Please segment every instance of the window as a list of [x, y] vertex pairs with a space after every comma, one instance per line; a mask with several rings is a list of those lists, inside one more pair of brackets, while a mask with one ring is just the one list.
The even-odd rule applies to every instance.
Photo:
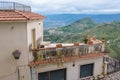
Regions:
[[94, 64], [93, 63], [91, 64], [81, 65], [80, 68], [80, 78], [91, 76], [93, 75], [93, 70]]
[[39, 73], [38, 76], [38, 80], [66, 80], [66, 69], [59, 69], [61, 70], [56, 70], [47, 72]]
[[35, 37], [36, 39], [35, 29], [32, 29], [32, 49], [35, 49]]
[[49, 80], [49, 72], [45, 72], [43, 73], [39, 73], [38, 76], [38, 80]]

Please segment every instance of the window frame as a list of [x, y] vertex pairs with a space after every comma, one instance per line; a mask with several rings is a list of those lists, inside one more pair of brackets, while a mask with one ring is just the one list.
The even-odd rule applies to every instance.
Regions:
[[43, 73], [47, 73], [48, 75], [48, 80], [51, 80], [51, 73], [55, 71], [58, 71], [63, 70], [64, 72], [64, 79], [67, 80], [67, 69], [65, 68], [61, 69], [60, 69], [48, 71], [38, 73], [37, 77], [38, 75], [38, 80], [39, 80], [39, 75]]
[[[79, 72], [79, 78], [83, 78], [93, 76], [94, 75], [94, 71], [95, 63], [87, 63], [89, 64], [84, 64], [80, 65], [79, 69], [80, 67]], [[81, 77], [81, 66], [85, 66], [86, 65], [92, 65], [92, 74], [89, 76], [85, 76]]]

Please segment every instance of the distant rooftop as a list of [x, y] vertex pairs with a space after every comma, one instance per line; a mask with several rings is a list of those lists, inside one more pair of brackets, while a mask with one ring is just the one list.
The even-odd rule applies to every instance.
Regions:
[[31, 12], [31, 7], [26, 5], [14, 2], [10, 2], [0, 1], [0, 10], [12, 10], [23, 11], [27, 11]]
[[0, 21], [21, 21], [34, 20], [43, 19], [46, 17], [39, 14], [31, 12], [31, 7], [29, 6], [27, 6], [23, 4], [12, 2], [1, 2], [0, 0]]

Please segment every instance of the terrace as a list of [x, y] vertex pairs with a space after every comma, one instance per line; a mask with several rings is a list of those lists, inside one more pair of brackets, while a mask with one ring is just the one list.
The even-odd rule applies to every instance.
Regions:
[[26, 5], [14, 2], [8, 2], [0, 1], [0, 10], [12, 10], [16, 11], [14, 10], [20, 11], [24, 11], [31, 12], [31, 7]]
[[34, 57], [34, 60], [28, 65], [31, 66], [39, 65], [52, 64], [56, 63], [60, 65], [61, 65], [65, 62], [67, 62], [77, 60], [81, 58], [87, 58], [96, 57], [103, 56], [105, 52], [104, 53], [104, 48], [103, 43], [97, 43], [95, 44], [84, 44], [78, 45], [80, 44], [76, 45], [76, 44], [69, 46], [71, 45], [67, 46], [61, 46], [64, 44], [55, 45], [58, 47], [49, 47], [45, 48], [33, 49], [31, 50]]

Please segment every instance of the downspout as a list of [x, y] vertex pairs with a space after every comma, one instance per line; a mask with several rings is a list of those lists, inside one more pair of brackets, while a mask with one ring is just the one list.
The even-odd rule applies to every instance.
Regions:
[[20, 71], [18, 66], [18, 80], [20, 80]]
[[32, 80], [34, 80], [34, 72], [33, 67], [30, 67], [31, 79]]

